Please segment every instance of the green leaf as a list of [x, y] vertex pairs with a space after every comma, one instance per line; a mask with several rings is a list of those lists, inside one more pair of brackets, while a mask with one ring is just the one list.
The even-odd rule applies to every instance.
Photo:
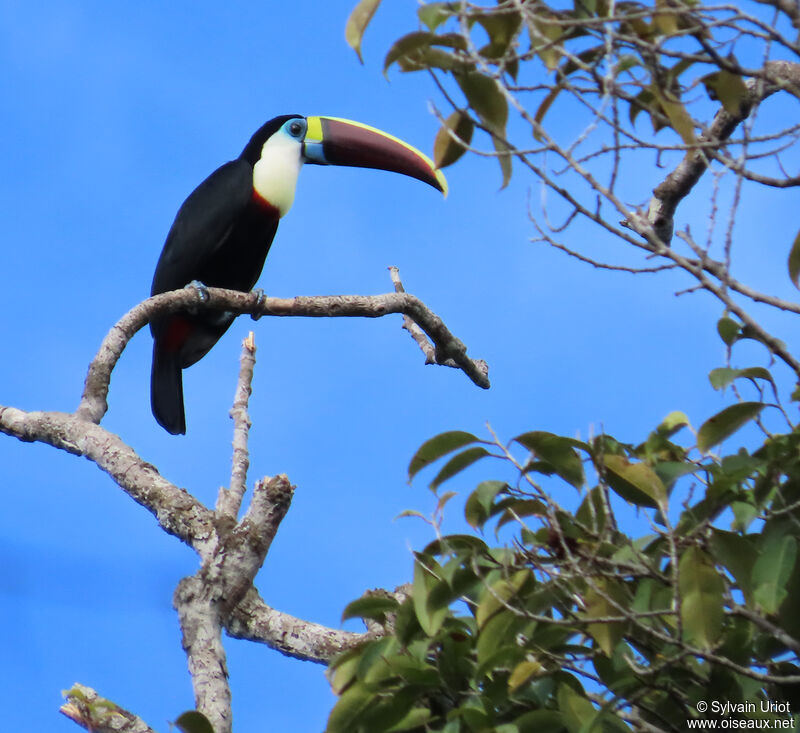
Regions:
[[697, 145], [697, 140], [694, 130], [694, 122], [684, 106], [679, 99], [675, 98], [670, 94], [663, 91], [656, 85], [652, 85], [651, 88], [661, 108], [669, 121], [669, 125], [681, 138], [686, 145]]
[[542, 664], [537, 661], [525, 660], [516, 665], [509, 676], [508, 683], [508, 692], [512, 694], [536, 677], [540, 676], [546, 671]]
[[465, 725], [453, 729], [460, 732], [465, 730], [472, 731], [481, 731], [489, 725], [489, 716], [480, 703], [478, 699], [471, 699], [465, 704], [451, 710], [448, 714], [448, 718], [452, 723], [462, 719]]
[[592, 728], [598, 716], [599, 712], [585, 696], [578, 694], [566, 684], [560, 684], [558, 690], [557, 699], [562, 718], [569, 733], [588, 733]]
[[416, 31], [404, 35], [392, 45], [385, 58], [383, 72], [386, 73], [392, 64], [403, 58], [408, 57], [414, 60], [417, 53], [425, 50], [432, 46], [442, 46], [462, 50], [466, 49], [466, 42], [459, 34], [437, 34], [426, 31]]
[[740, 378], [755, 379], [763, 379], [775, 385], [771, 374], [765, 367], [753, 367], [742, 369], [736, 369], [727, 367], [713, 369], [709, 374], [709, 380], [713, 388], [717, 390], [724, 389], [736, 379]]
[[[369, 647], [368, 651], [375, 650], [369, 665], [364, 665], [363, 669], [359, 669], [359, 679], [373, 688], [386, 683], [400, 679], [406, 684], [429, 688], [437, 686], [439, 682], [437, 670], [432, 666], [422, 661], [415, 655], [407, 653], [402, 650], [397, 639], [392, 639], [391, 643], [382, 648], [379, 642]], [[413, 701], [407, 700], [403, 709], [398, 713], [396, 709], [393, 714], [396, 721], [409, 709]]]
[[763, 547], [753, 567], [752, 578], [755, 588], [753, 596], [758, 606], [767, 614], [776, 613], [787, 595], [787, 584], [794, 568], [797, 556], [797, 541], [792, 535], [773, 532], [763, 536]]
[[418, 554], [414, 569], [414, 577], [412, 591], [413, 607], [422, 630], [429, 636], [433, 636], [438, 632], [449, 613], [448, 604], [437, 601], [442, 596], [435, 591], [445, 583], [433, 574], [434, 570], [441, 570], [440, 566], [431, 558]]
[[668, 12], [666, 13], [655, 13], [653, 17], [653, 27], [659, 35], [665, 35], [670, 36], [675, 35], [678, 31], [677, 19], [673, 13]]
[[730, 508], [735, 517], [731, 527], [736, 530], [745, 531], [758, 515], [759, 511], [757, 507], [752, 504], [747, 502], [734, 501], [730, 503]]
[[398, 610], [394, 626], [395, 630], [395, 635], [400, 643], [407, 646], [416, 638], [419, 638], [423, 633], [417, 617], [414, 605], [413, 598], [409, 598], [401, 604]]
[[[542, 101], [537, 110], [534, 116], [534, 121], [540, 125], [549, 109], [559, 94], [564, 88], [564, 84], [555, 84]], [[542, 136], [538, 134], [534, 136], [539, 140]]]
[[498, 136], [503, 137], [508, 117], [508, 106], [507, 101], [496, 80], [479, 72], [456, 73], [456, 79], [470, 106], [476, 113], [484, 125]]
[[480, 630], [475, 645], [476, 658], [479, 665], [476, 675], [490, 675], [500, 662], [508, 660], [515, 664], [524, 655], [524, 651], [516, 642], [516, 636], [527, 622], [523, 617], [510, 611], [502, 610], [491, 617]]
[[462, 431], [449, 431], [438, 435], [425, 442], [418, 450], [410, 462], [408, 471], [411, 480], [419, 471], [449, 453], [471, 443], [480, 442], [478, 438], [470, 433]]
[[485, 456], [491, 455], [483, 446], [474, 446], [452, 457], [442, 468], [430, 484], [430, 489], [435, 489], [443, 483]]
[[690, 426], [690, 422], [688, 417], [684, 412], [678, 411], [673, 411], [665, 417], [657, 428], [657, 432], [664, 437], [670, 437], [684, 427]]
[[711, 547], [717, 561], [727, 569], [733, 577], [748, 603], [752, 603], [753, 583], [753, 569], [757, 556], [756, 550], [752, 543], [740, 534], [725, 531], [715, 528], [711, 528]]
[[789, 254], [788, 263], [789, 276], [795, 287], [800, 288], [800, 232], [798, 232], [797, 236], [796, 236]]
[[438, 68], [450, 72], [464, 73], [474, 70], [475, 64], [450, 52], [431, 46], [420, 46], [413, 54], [406, 56], [401, 56], [397, 61], [398, 66], [402, 72], [408, 72], [423, 71], [434, 68]]
[[[585, 594], [585, 602], [586, 610], [583, 618], [589, 620], [596, 618], [618, 617], [623, 614], [623, 610], [629, 606], [629, 602], [624, 591], [620, 585], [613, 581], [600, 578], [594, 581]], [[623, 620], [618, 622], [589, 623], [587, 628], [588, 632], [606, 656], [611, 657], [617, 644], [621, 641], [625, 633], [626, 624]]]
[[684, 476], [695, 473], [703, 469], [692, 463], [683, 463], [675, 461], [661, 461], [654, 466], [654, 470], [669, 492], [678, 480]]
[[513, 721], [516, 726], [519, 733], [559, 733], [565, 729], [562, 715], [558, 711], [545, 709], [540, 709], [524, 713]]
[[746, 100], [748, 95], [747, 87], [740, 76], [729, 71], [721, 70], [704, 76], [700, 80], [705, 86], [710, 98], [721, 102], [726, 111], [730, 114], [738, 117], [742, 114], [743, 104]]
[[590, 449], [588, 445], [580, 441], [560, 436], [544, 431], [531, 431], [518, 436], [513, 439], [535, 454], [537, 458], [549, 465], [555, 473], [576, 488], [581, 488], [585, 482], [583, 463], [574, 448], [579, 448], [589, 453]]
[[630, 54], [625, 54], [620, 56], [614, 67], [614, 75], [618, 76], [634, 67], [642, 65], [638, 57]]
[[480, 483], [467, 499], [464, 511], [466, 521], [473, 527], [477, 528], [483, 525], [486, 520], [492, 515], [492, 510], [495, 498], [499, 493], [507, 488], [507, 483], [500, 481], [485, 481]]
[[750, 421], [759, 415], [765, 404], [758, 402], [743, 402], [728, 407], [707, 420], [700, 428], [697, 435], [697, 447], [702, 452], [708, 452], [710, 448], [714, 447], [729, 437]]
[[432, 713], [429, 708], [412, 708], [400, 721], [386, 730], [386, 733], [398, 733], [402, 731], [416, 730], [429, 721], [432, 716]]
[[365, 596], [349, 603], [344, 610], [342, 614], [342, 621], [353, 618], [368, 618], [383, 622], [385, 615], [396, 611], [399, 605], [398, 601], [394, 598], [377, 596]]
[[203, 714], [195, 710], [185, 712], [178, 717], [174, 724], [182, 733], [214, 733], [213, 727], [208, 719]]
[[645, 88], [630, 100], [629, 115], [629, 120], [633, 126], [638, 115], [642, 111], [647, 111], [651, 116], [654, 114], [661, 114], [657, 106], [654, 94], [649, 89]]
[[512, 174], [512, 149], [505, 140], [493, 134], [492, 140], [497, 156], [498, 163], [500, 167], [502, 175], [502, 179], [501, 190], [507, 186], [510, 181]]
[[515, 636], [517, 631], [525, 623], [520, 618], [508, 613], [504, 613], [494, 617], [489, 622], [477, 640], [476, 649], [476, 658], [480, 662], [471, 673], [471, 677], [476, 680], [480, 680], [495, 673], [499, 670], [510, 671], [525, 659], [527, 652], [516, 641]]
[[565, 29], [557, 22], [548, 20], [544, 14], [537, 14], [532, 24], [528, 24], [532, 49], [539, 57], [549, 72], [557, 68], [563, 53], [561, 41], [565, 38]]
[[740, 337], [742, 325], [728, 317], [722, 317], [717, 324], [717, 330], [720, 337], [727, 346], [732, 346]]
[[381, 0], [360, 0], [349, 16], [345, 30], [345, 38], [347, 42], [356, 53], [361, 63], [363, 64], [363, 60], [361, 52], [361, 45], [364, 33], [371, 20], [380, 4]]
[[393, 43], [386, 55], [384, 61], [383, 73], [386, 74], [391, 65], [400, 59], [423, 47], [429, 47], [438, 36], [433, 33], [425, 31], [417, 31], [406, 34]]
[[679, 563], [679, 592], [681, 600], [681, 618], [686, 639], [709, 649], [721, 636], [724, 613], [724, 584], [710, 557], [698, 547], [692, 546], [682, 553]]
[[336, 695], [341, 695], [352, 683], [356, 679], [362, 648], [354, 648], [336, 656], [331, 665], [328, 671], [328, 675], [331, 687], [333, 691]]
[[630, 463], [624, 456], [616, 455], [604, 455], [603, 460], [605, 468], [605, 477], [612, 490], [624, 499], [638, 506], [645, 506], [657, 509], [666, 499], [666, 489], [663, 483], [656, 473], [650, 467], [643, 463]]
[[375, 699], [375, 692], [360, 683], [356, 682], [342, 694], [330, 714], [325, 733], [350, 733], [359, 729], [358, 722], [365, 711]]
[[500, 59], [505, 56], [516, 37], [521, 27], [521, 17], [519, 13], [505, 11], [497, 13], [487, 13], [478, 15], [476, 20], [485, 30], [489, 38], [489, 43], [481, 48], [478, 52], [485, 59]]
[[446, 20], [453, 15], [449, 2], [434, 2], [422, 5], [418, 8], [417, 12], [419, 19], [430, 31], [434, 31]]
[[357, 677], [360, 682], [371, 686], [375, 682], [383, 680], [393, 675], [387, 661], [394, 656], [400, 647], [397, 638], [386, 636], [364, 645], [360, 655], [357, 672]]
[[539, 500], [529, 500], [512, 498], [508, 498], [501, 503], [498, 507], [502, 506], [503, 512], [497, 524], [497, 529], [512, 521], [518, 521], [523, 518], [529, 516], [546, 516], [548, 512], [547, 507]]
[[488, 552], [488, 547], [484, 541], [474, 535], [464, 534], [456, 534], [454, 535], [446, 535], [433, 541], [423, 549], [423, 554], [432, 556], [453, 554], [457, 552], [467, 552], [471, 554]]
[[516, 572], [508, 579], [501, 579], [484, 590], [475, 615], [478, 627], [482, 628], [493, 615], [512, 604], [512, 602], [525, 587], [534, 582], [533, 574], [528, 568]]
[[[434, 165], [438, 168], [443, 168], [453, 164], [466, 152], [465, 145], [471, 144], [474, 128], [474, 124], [470, 116], [465, 111], [457, 110], [447, 118], [437, 134], [434, 144]], [[451, 132], [465, 144], [461, 144], [452, 138]]]

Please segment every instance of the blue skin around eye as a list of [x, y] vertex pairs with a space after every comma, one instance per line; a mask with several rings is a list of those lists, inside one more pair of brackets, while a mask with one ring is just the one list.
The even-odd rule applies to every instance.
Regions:
[[[292, 138], [300, 140], [304, 138], [307, 128], [305, 120], [295, 118], [289, 120], [283, 125], [282, 132]], [[299, 126], [296, 133], [293, 128]]]

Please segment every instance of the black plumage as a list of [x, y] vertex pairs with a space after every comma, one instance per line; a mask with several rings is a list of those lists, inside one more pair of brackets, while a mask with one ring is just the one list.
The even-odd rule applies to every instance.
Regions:
[[[280, 219], [278, 210], [256, 195], [253, 188], [253, 168], [267, 139], [295, 114], [272, 119], [254, 134], [239, 158], [218, 168], [193, 191], [182, 205], [169, 232], [155, 271], [150, 295], [182, 288], [194, 280], [207, 286], [250, 291], [258, 280]], [[171, 434], [186, 433], [181, 371], [204, 357], [234, 321], [233, 315], [225, 312], [204, 311], [200, 313], [180, 313], [153, 320], [150, 326], [154, 339], [151, 379], [151, 407], [156, 420]]]
[[[425, 182], [446, 195], [446, 180], [427, 157], [405, 142], [368, 125], [338, 118], [282, 115], [264, 124], [251, 138], [238, 158], [218, 168], [190, 194], [179, 210], [169, 232], [154, 275], [151, 295], [178, 289], [196, 281], [204, 285], [247, 292], [255, 287], [282, 216], [291, 208], [300, 167], [305, 163], [373, 168], [396, 172]], [[181, 371], [195, 363], [211, 349], [235, 319], [232, 313], [198, 310], [159, 317], [150, 324], [154, 340], [151, 380], [151, 404], [154, 417], [168, 432], [175, 434], [186, 432]]]

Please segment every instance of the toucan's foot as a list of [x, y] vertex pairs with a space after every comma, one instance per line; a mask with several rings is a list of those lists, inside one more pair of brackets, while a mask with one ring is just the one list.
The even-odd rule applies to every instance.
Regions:
[[205, 284], [198, 280], [193, 280], [184, 287], [190, 289], [195, 289], [201, 302], [207, 302], [210, 298], [207, 287]]
[[[265, 302], [266, 296], [262, 288], [258, 288], [250, 291], [257, 296], [256, 305], [259, 308]], [[258, 313], [254, 314], [251, 314], [251, 319], [255, 321], [259, 320], [263, 314]]]

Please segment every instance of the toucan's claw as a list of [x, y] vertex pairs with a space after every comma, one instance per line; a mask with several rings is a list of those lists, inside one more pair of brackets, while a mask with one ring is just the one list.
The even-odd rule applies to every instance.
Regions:
[[201, 302], [207, 302], [210, 298], [207, 287], [205, 284], [198, 280], [193, 280], [187, 284], [184, 288], [191, 289], [195, 289]]
[[[251, 291], [251, 293], [257, 295], [256, 304], [257, 307], [261, 307], [266, 299], [266, 296], [262, 288], [257, 288]], [[251, 313], [251, 319], [255, 321], [259, 320], [263, 314], [259, 313]]]

